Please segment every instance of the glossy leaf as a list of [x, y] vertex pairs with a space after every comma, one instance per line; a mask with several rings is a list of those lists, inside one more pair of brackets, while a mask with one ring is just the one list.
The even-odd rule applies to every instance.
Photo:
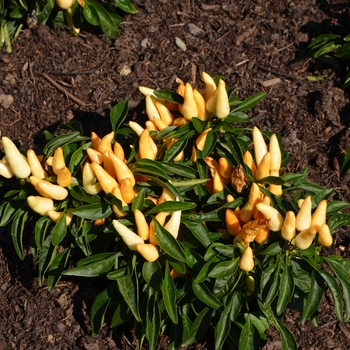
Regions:
[[312, 316], [317, 309], [320, 304], [324, 291], [324, 282], [323, 282], [321, 277], [317, 271], [313, 270], [311, 277], [311, 284], [310, 291], [303, 309], [302, 318], [301, 322], [304, 323]]
[[208, 287], [203, 283], [197, 283], [194, 279], [192, 282], [192, 288], [197, 297], [204, 303], [210, 307], [216, 309], [218, 309], [221, 305], [221, 304], [217, 299], [210, 291]]
[[282, 343], [282, 349], [285, 350], [297, 350], [298, 346], [295, 339], [293, 335], [289, 330], [281, 321], [277, 320], [276, 319], [275, 326], [280, 334], [281, 339]]
[[135, 318], [136, 321], [141, 322], [142, 322], [139, 311], [139, 303], [138, 288], [138, 284], [137, 279], [133, 278], [130, 276], [125, 276], [125, 277], [117, 280], [118, 288], [123, 297], [124, 301], [126, 302]]
[[66, 215], [64, 212], [63, 214], [58, 221], [55, 226], [52, 233], [52, 243], [54, 246], [58, 246], [67, 234]]
[[161, 212], [168, 212], [183, 211], [187, 211], [195, 209], [197, 206], [197, 204], [193, 202], [189, 202], [171, 201], [167, 201], [165, 202], [160, 204], [156, 206], [149, 211], [144, 214], [146, 215], [150, 215], [155, 214]]
[[146, 318], [146, 331], [145, 335], [148, 340], [149, 344], [149, 350], [155, 350], [157, 345], [158, 338], [160, 333], [161, 322], [161, 318], [159, 308], [159, 303], [157, 299], [157, 293], [152, 293], [148, 298]]
[[108, 287], [98, 294], [91, 307], [91, 311], [90, 315], [91, 319], [92, 335], [97, 335], [101, 328], [104, 322], [104, 317], [108, 307], [111, 301], [112, 296], [115, 289], [115, 283], [111, 283]]
[[188, 337], [184, 337], [182, 342], [182, 346], [186, 346], [194, 343], [198, 341], [204, 337], [209, 327], [211, 319], [212, 310], [206, 307], [200, 312], [198, 314], [192, 325], [191, 329], [187, 336]]
[[181, 247], [176, 239], [166, 230], [161, 226], [157, 220], [157, 219], [153, 218], [152, 220], [154, 224], [154, 231], [156, 239], [161, 249], [163, 250], [173, 258], [183, 262], [186, 262], [186, 257]]
[[100, 276], [106, 273], [113, 265], [118, 254], [113, 254], [113, 255], [103, 259], [91, 262], [91, 263], [80, 266], [74, 267], [63, 272], [63, 275], [71, 276], [90, 277], [95, 277]]
[[207, 228], [204, 224], [205, 223], [182, 218], [181, 223], [185, 225], [192, 233], [203, 245], [203, 246], [208, 247], [212, 242], [212, 240], [209, 234], [209, 232]]
[[154, 90], [153, 94], [157, 97], [168, 101], [173, 102], [177, 104], [183, 104], [184, 100], [182, 96], [172, 91], [166, 90]]
[[113, 213], [112, 209], [110, 205], [106, 203], [93, 203], [76, 208], [73, 210], [73, 214], [79, 217], [91, 220], [95, 220], [108, 217], [109, 216]]
[[215, 337], [215, 349], [217, 350], [221, 350], [230, 331], [231, 325], [230, 315], [233, 303], [234, 303], [234, 298], [231, 298], [231, 299], [230, 303], [226, 306], [223, 312], [221, 313], [219, 321], [216, 325], [215, 328], [214, 339]]
[[142, 271], [142, 275], [143, 277], [150, 287], [159, 292], [161, 291], [161, 287], [163, 279], [162, 273], [162, 269], [160, 263], [157, 261], [153, 262], [146, 262], [143, 264]]
[[234, 108], [233, 112], [243, 111], [244, 110], [248, 110], [253, 107], [263, 99], [266, 95], [265, 91], [260, 93], [256, 94], [249, 97], [239, 104]]
[[238, 349], [241, 350], [255, 350], [254, 343], [254, 337], [255, 329], [251, 322], [249, 313], [248, 315], [247, 313], [245, 316], [246, 321], [244, 325], [241, 333], [239, 339], [239, 345]]
[[19, 258], [22, 260], [24, 259], [23, 240], [23, 234], [28, 218], [28, 212], [27, 212], [22, 209], [21, 209], [16, 212], [16, 213], [13, 219], [11, 227], [11, 234], [14, 247]]
[[328, 286], [329, 289], [332, 295], [335, 308], [335, 310], [337, 317], [340, 322], [343, 322], [343, 311], [342, 294], [339, 285], [334, 277], [328, 272], [324, 270], [320, 269], [318, 271], [321, 276]]
[[178, 324], [178, 318], [176, 300], [176, 290], [175, 286], [174, 281], [170, 275], [169, 263], [167, 259], [164, 275], [164, 279], [161, 285], [161, 289], [163, 297], [165, 308], [171, 320], [174, 324]]
[[286, 308], [294, 293], [294, 285], [295, 287], [293, 275], [289, 266], [287, 258], [286, 261], [283, 267], [283, 271], [281, 275], [280, 282], [280, 286], [277, 304], [276, 310], [278, 316], [279, 315], [284, 311], [285, 307]]
[[227, 277], [233, 274], [237, 271], [240, 257], [235, 259], [236, 260], [220, 262], [209, 272], [208, 277], [215, 278], [222, 278]]
[[60, 279], [61, 275], [65, 268], [68, 260], [71, 249], [70, 248], [66, 248], [58, 254], [57, 255], [50, 266], [48, 274], [48, 291], [51, 292], [54, 288]]
[[115, 105], [112, 109], [110, 113], [110, 118], [112, 129], [115, 134], [117, 131], [124, 121], [128, 113], [128, 106], [129, 100], [130, 99], [126, 98]]

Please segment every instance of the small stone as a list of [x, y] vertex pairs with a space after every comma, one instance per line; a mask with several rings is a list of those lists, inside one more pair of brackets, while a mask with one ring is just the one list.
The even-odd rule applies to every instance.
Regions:
[[186, 45], [179, 37], [175, 37], [175, 42], [178, 47], [183, 51], [186, 51], [187, 50], [187, 46]]
[[130, 74], [131, 73], [131, 69], [128, 65], [124, 64], [121, 69], [119, 73], [122, 76], [126, 76]]
[[194, 24], [193, 23], [189, 23], [188, 26], [189, 32], [193, 35], [199, 35], [203, 33], [205, 31], [203, 30]]
[[13, 96], [8, 94], [0, 94], [0, 106], [5, 107], [3, 108], [8, 109], [10, 107], [14, 100]]

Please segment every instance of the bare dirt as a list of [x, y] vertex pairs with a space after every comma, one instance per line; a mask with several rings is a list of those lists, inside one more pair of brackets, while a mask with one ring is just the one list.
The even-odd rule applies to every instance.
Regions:
[[[309, 166], [309, 181], [335, 190], [334, 199], [350, 202], [349, 176], [340, 177], [340, 167], [349, 143], [350, 104], [349, 94], [341, 89], [342, 73], [328, 69], [311, 59], [297, 61], [298, 55], [320, 33], [333, 33], [345, 36], [350, 25], [348, 2], [344, 0], [293, 1], [289, 0], [175, 1], [171, 0], [145, 1], [134, 0], [139, 14], [126, 17], [126, 22], [121, 25], [121, 37], [111, 43], [97, 32], [86, 27], [77, 38], [71, 37], [67, 28], [52, 29], [44, 25], [23, 30], [15, 44], [13, 54], [0, 53], [0, 132], [24, 148], [43, 145], [44, 140], [43, 131], [59, 132], [58, 125], [74, 119], [81, 122], [87, 134], [92, 130], [102, 136], [109, 131], [109, 110], [126, 96], [130, 98], [130, 115], [136, 119], [144, 117], [144, 100], [138, 89], [139, 85], [174, 90], [176, 77], [201, 87], [200, 72], [205, 71], [213, 76], [219, 74], [225, 76], [228, 86], [238, 87], [238, 96], [243, 99], [262, 91], [267, 91], [267, 97], [254, 109], [249, 126], [256, 125], [263, 130], [275, 130], [281, 133], [285, 149], [291, 153], [292, 160], [285, 171], [297, 172]], [[2, 229], [0, 237], [0, 349], [63, 349], [107, 350], [112, 349], [137, 349], [131, 328], [110, 330], [106, 325], [97, 337], [91, 337], [88, 314], [95, 295], [99, 292], [97, 283], [89, 280], [62, 280], [57, 288], [50, 294], [47, 289], [38, 287], [36, 264], [29, 251], [23, 262], [17, 258], [9, 236]], [[287, 325], [294, 333], [301, 350], [350, 349], [350, 324], [340, 324], [333, 311], [332, 299], [328, 293], [320, 306], [320, 325], [317, 329], [310, 323], [300, 325], [300, 314], [287, 310], [284, 317]], [[350, 229], [338, 229], [334, 245], [323, 252], [350, 258]], [[277, 332], [271, 328], [261, 349], [268, 350], [282, 349]], [[213, 349], [212, 338], [186, 349]], [[306, 76], [328, 74], [326, 80], [310, 84]], [[168, 349], [167, 339], [164, 335], [159, 344], [159, 349]], [[180, 38], [186, 45], [186, 52], [176, 45], [176, 38]]]

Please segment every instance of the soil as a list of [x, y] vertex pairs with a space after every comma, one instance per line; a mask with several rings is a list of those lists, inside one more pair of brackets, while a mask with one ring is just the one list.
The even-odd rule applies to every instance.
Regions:
[[[249, 126], [256, 125], [263, 130], [275, 130], [281, 133], [284, 148], [291, 153], [291, 162], [285, 171], [298, 172], [307, 166], [309, 170], [309, 181], [335, 190], [334, 199], [350, 202], [349, 176], [340, 177], [340, 167], [349, 144], [350, 103], [349, 94], [341, 89], [343, 73], [327, 68], [311, 59], [298, 61], [299, 53], [320, 33], [333, 33], [345, 36], [350, 24], [348, 2], [344, 0], [293, 1], [289, 0], [251, 0], [213, 1], [133, 0], [139, 13], [126, 17], [126, 22], [120, 25], [121, 37], [111, 42], [94, 29], [86, 26], [78, 37], [72, 38], [65, 27], [54, 29], [47, 26], [38, 26], [24, 29], [13, 46], [13, 54], [0, 53], [0, 132], [14, 140], [22, 148], [41, 146], [44, 141], [44, 129], [57, 134], [61, 123], [76, 120], [82, 122], [86, 134], [93, 130], [102, 136], [109, 131], [109, 110], [124, 98], [130, 97], [130, 115], [136, 119], [144, 117], [144, 100], [138, 89], [139, 84], [153, 88], [174, 89], [176, 76], [202, 88], [200, 74], [203, 70], [213, 76], [219, 74], [225, 76], [228, 85], [238, 88], [238, 96], [243, 99], [265, 90], [267, 97], [254, 108]], [[84, 349], [88, 350], [137, 349], [132, 330], [104, 328], [98, 336], [92, 338], [88, 315], [94, 296], [99, 292], [97, 284], [87, 280], [63, 280], [52, 293], [38, 286], [36, 264], [29, 251], [23, 262], [16, 257], [10, 237], [2, 229], [0, 237], [0, 349]], [[301, 326], [299, 313], [287, 309], [284, 317], [286, 324], [294, 334], [301, 349], [350, 349], [350, 324], [340, 324], [333, 311], [332, 298], [327, 293], [320, 307], [320, 325], [317, 329], [309, 322]], [[334, 254], [350, 258], [349, 228], [336, 231], [334, 246], [324, 250], [324, 254]], [[271, 329], [261, 350], [281, 350], [281, 343], [277, 332]], [[212, 338], [208, 338], [188, 349], [214, 349]], [[314, 83], [307, 81], [307, 75], [329, 75], [325, 80]], [[159, 349], [168, 349], [167, 339], [165, 335], [160, 341]], [[178, 37], [186, 44], [185, 52], [175, 43]], [[56, 88], [55, 83], [64, 88], [63, 92]]]

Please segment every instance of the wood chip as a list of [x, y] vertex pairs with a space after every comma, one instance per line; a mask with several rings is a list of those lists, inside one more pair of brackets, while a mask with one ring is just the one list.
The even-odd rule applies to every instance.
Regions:
[[281, 79], [279, 78], [276, 78], [272, 79], [264, 81], [261, 83], [263, 87], [269, 87], [280, 83], [281, 81]]

